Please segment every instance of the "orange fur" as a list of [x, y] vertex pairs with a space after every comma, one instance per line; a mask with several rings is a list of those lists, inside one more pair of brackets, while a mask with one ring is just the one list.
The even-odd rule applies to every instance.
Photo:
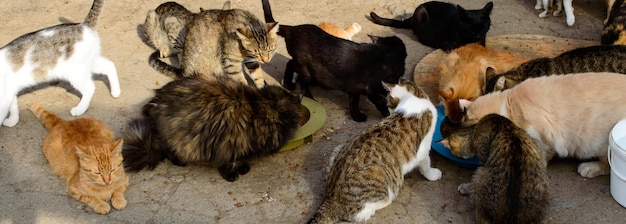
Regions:
[[327, 22], [323, 22], [317, 25], [319, 27], [326, 32], [334, 36], [344, 39], [351, 40], [354, 35], [359, 32], [360, 32], [361, 28], [360, 24], [356, 23], [354, 23], [344, 29], [332, 23]]
[[39, 104], [33, 104], [30, 109], [40, 120], [49, 132], [43, 143], [43, 152], [54, 172], [59, 176], [67, 181], [67, 189], [71, 196], [93, 208], [95, 212], [102, 214], [108, 214], [111, 208], [107, 201], [111, 201], [114, 208], [121, 210], [126, 206], [127, 202], [124, 195], [129, 183], [129, 179], [125, 174], [122, 164], [123, 159], [121, 153], [122, 139], [115, 141], [112, 133], [104, 123], [92, 118], [80, 118], [69, 121], [63, 120], [42, 108]]
[[513, 54], [489, 49], [479, 44], [467, 44], [451, 52], [444, 61], [439, 64], [439, 94], [446, 110], [446, 116], [454, 122], [460, 122], [462, 115], [461, 109], [458, 102], [461, 99], [473, 100], [482, 94], [486, 79], [488, 75], [486, 72], [488, 67], [494, 68], [496, 73], [502, 73], [518, 66], [527, 60]]

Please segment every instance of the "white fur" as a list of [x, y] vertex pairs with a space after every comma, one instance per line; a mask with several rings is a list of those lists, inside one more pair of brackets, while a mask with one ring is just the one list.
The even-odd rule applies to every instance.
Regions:
[[390, 96], [400, 98], [400, 102], [395, 109], [395, 112], [403, 113], [405, 117], [418, 115], [428, 110], [433, 114], [430, 127], [427, 134], [424, 137], [419, 144], [416, 156], [410, 161], [402, 166], [402, 173], [403, 175], [411, 171], [416, 167], [425, 178], [431, 181], [435, 181], [440, 179], [442, 175], [441, 170], [431, 167], [429, 155], [434, 134], [438, 113], [435, 107], [429, 99], [420, 98], [408, 93], [407, 89], [398, 85], [397, 85], [390, 90]]
[[[575, 17], [573, 12], [574, 10], [572, 4], [573, 0], [557, 0], [556, 4], [557, 8], [552, 12], [553, 16], [559, 16], [564, 9], [566, 17], [566, 22], [568, 26], [572, 26], [575, 22]], [[539, 14], [539, 18], [544, 18], [548, 16], [549, 11], [552, 7], [553, 0], [537, 0], [536, 2], [535, 9], [544, 9], [544, 11]]]
[[365, 203], [362, 209], [356, 214], [355, 214], [353, 218], [355, 222], [364, 222], [371, 218], [375, 213], [375, 211], [386, 207], [392, 203], [392, 202], [397, 196], [392, 190], [391, 188], [388, 188], [388, 193], [389, 197], [385, 200], [380, 201], [376, 202], [369, 202]]
[[[95, 85], [92, 78], [92, 74], [103, 74], [107, 76], [111, 88], [110, 92], [113, 97], [119, 97], [121, 91], [118, 79], [116, 68], [113, 62], [100, 55], [100, 40], [97, 34], [93, 29], [83, 25], [82, 40], [75, 44], [73, 54], [69, 58], [61, 57], [53, 68], [49, 69], [44, 80], [35, 80], [33, 72], [39, 65], [33, 64], [31, 59], [32, 55], [32, 49], [28, 50], [25, 56], [24, 65], [16, 71], [13, 70], [13, 66], [9, 60], [8, 47], [0, 48], [0, 120], [3, 120], [3, 125], [11, 127], [17, 124], [19, 120], [19, 113], [17, 101], [17, 93], [24, 88], [36, 85], [45, 82], [53, 80], [63, 80], [67, 81], [77, 90], [81, 93], [82, 97], [78, 105], [72, 108], [70, 114], [76, 116], [83, 114], [88, 108], [95, 89]], [[37, 34], [45, 37], [49, 37], [55, 34], [55, 31], [44, 29]]]

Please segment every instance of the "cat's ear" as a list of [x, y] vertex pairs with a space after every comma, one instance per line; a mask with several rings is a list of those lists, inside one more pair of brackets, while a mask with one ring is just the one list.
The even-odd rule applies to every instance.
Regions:
[[239, 40], [246, 41], [249, 39], [248, 34], [250, 33], [246, 30], [241, 28], [238, 28], [235, 32], [236, 35]]
[[[230, 1], [226, 1], [223, 5], [222, 10], [230, 10], [231, 8], [231, 3]], [[201, 7], [200, 10], [201, 12], [204, 11]]]
[[419, 23], [428, 23], [429, 19], [429, 15], [427, 10], [426, 7], [420, 5], [416, 10], [413, 16], [416, 18]]
[[391, 90], [395, 85], [396, 84], [388, 83], [387, 83], [383, 81], [384, 82], [381, 82], [384, 88], [389, 92], [391, 92]]
[[440, 96], [445, 100], [443, 101], [447, 101], [447, 99], [451, 99], [454, 95], [453, 96], [454, 92], [454, 88], [449, 88], [445, 90], [439, 90], [438, 92]]
[[84, 160], [89, 158], [89, 155], [82, 149], [85, 147], [78, 145], [76, 145], [75, 148], [76, 154], [80, 160]]
[[459, 105], [462, 111], [467, 111], [467, 108], [469, 108], [473, 102], [469, 100], [465, 99], [459, 99]]
[[123, 140], [122, 138], [121, 138], [116, 141], [112, 143], [111, 152], [115, 154], [120, 153], [122, 152]]
[[504, 90], [506, 87], [506, 77], [504, 76], [502, 76], [498, 78], [496, 82], [495, 87], [494, 89], [497, 90]]
[[380, 38], [380, 37], [369, 34], [367, 34], [372, 41], [373, 43], [377, 43], [377, 42]]
[[439, 143], [443, 144], [445, 147], [449, 149], [450, 148], [450, 144], [448, 143], [450, 143], [448, 138], [445, 138], [441, 140], [440, 139]]
[[274, 33], [274, 34], [278, 32], [279, 27], [279, 23], [277, 22], [270, 22], [272, 23], [267, 23], [266, 26], [266, 30], [268, 30], [268, 33]]
[[493, 8], [493, 2], [488, 2], [484, 7], [482, 10], [484, 15], [489, 15], [491, 12]]

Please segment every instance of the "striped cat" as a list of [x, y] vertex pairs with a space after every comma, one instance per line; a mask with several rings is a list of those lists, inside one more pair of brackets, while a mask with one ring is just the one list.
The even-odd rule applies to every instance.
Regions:
[[540, 58], [528, 61], [522, 64], [518, 67], [503, 73], [497, 74], [490, 67], [488, 70], [487, 80], [484, 93], [499, 91], [510, 88], [527, 79], [557, 74], [558, 75], [574, 73], [597, 72], [610, 72], [626, 74], [626, 60], [622, 60], [626, 57], [626, 46], [622, 45], [600, 45], [580, 48], [565, 52], [554, 58]]
[[341, 221], [367, 221], [377, 210], [388, 206], [398, 194], [404, 180], [404, 175], [410, 172], [416, 167], [425, 178], [431, 181], [439, 180], [442, 176], [441, 170], [430, 167], [429, 153], [437, 119], [437, 112], [435, 107], [421, 89], [410, 81], [401, 79], [399, 84], [383, 84], [390, 92], [388, 96], [389, 108], [394, 112], [379, 123], [368, 128], [345, 145], [337, 149], [330, 161], [331, 166], [326, 178], [326, 197], [309, 223], [333, 223]]
[[181, 69], [176, 68], [161, 61], [157, 61], [152, 66], [159, 71], [171, 77], [190, 77], [196, 74], [212, 74], [205, 78], [212, 79], [216, 76], [226, 76], [243, 83], [248, 83], [247, 78], [250, 78], [254, 85], [260, 88], [265, 86], [265, 81], [258, 63], [267, 63], [272, 59], [277, 47], [277, 40], [278, 22], [264, 23], [248, 11], [240, 9], [221, 10], [209, 9], [196, 14], [187, 26], [182, 55]]
[[94, 29], [103, 4], [103, 0], [95, 0], [83, 23], [67, 23], [46, 28], [23, 35], [12, 41], [0, 49], [0, 121], [4, 126], [13, 127], [19, 122], [18, 94], [22, 89], [56, 80], [68, 81], [82, 96], [78, 105], [71, 109], [70, 114], [76, 116], [83, 114], [88, 108], [96, 88], [93, 79], [93, 74], [102, 74], [107, 76], [110, 87], [110, 92], [113, 97], [119, 97], [121, 92], [116, 69], [114, 63], [101, 55], [100, 38]]

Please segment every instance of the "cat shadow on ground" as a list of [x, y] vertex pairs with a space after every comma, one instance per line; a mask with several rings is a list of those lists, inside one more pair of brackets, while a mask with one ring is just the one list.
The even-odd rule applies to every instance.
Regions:
[[[52, 81], [46, 82], [40, 84], [22, 89], [17, 95], [20, 96], [34, 92], [38, 90], [44, 89], [49, 87], [56, 86], [64, 89], [68, 92], [78, 97], [78, 98], [82, 98], [82, 94], [71, 85], [68, 81], [60, 80], [56, 80]], [[98, 74], [92, 74], [93, 81], [102, 81], [107, 88], [107, 90], [110, 94], [111, 87], [110, 83], [106, 75]], [[96, 87], [96, 91], [98, 91], [97, 89]]]

